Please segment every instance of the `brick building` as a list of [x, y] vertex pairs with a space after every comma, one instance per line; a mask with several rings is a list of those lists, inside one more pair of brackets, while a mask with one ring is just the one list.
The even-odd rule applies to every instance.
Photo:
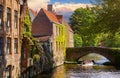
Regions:
[[74, 47], [74, 40], [73, 35], [74, 33], [72, 29], [68, 23], [64, 20], [63, 21], [64, 26], [65, 24], [66, 30], [66, 46], [67, 48]]
[[20, 32], [21, 40], [21, 65], [20, 63], [21, 67], [21, 78], [24, 77], [22, 78], [26, 78], [28, 74], [27, 73], [26, 71], [29, 71], [27, 69], [32, 65], [33, 65], [32, 59], [31, 56], [32, 56], [31, 49], [31, 45], [34, 45], [32, 43], [31, 28], [32, 27], [31, 20], [28, 8], [27, 0], [22, 0], [21, 3], [22, 1], [20, 12], [20, 18], [21, 16], [20, 21], [20, 27], [21, 25], [20, 30], [21, 34]]
[[[32, 26], [32, 33], [33, 37], [35, 37], [41, 44], [45, 49], [46, 52], [50, 52], [52, 54], [52, 58], [50, 59], [53, 59], [53, 67], [60, 65], [64, 63], [64, 55], [66, 47], [66, 46], [71, 47], [75, 46], [73, 44], [73, 32], [71, 28], [70, 27], [67, 22], [64, 21], [63, 16], [64, 15], [57, 15], [53, 10], [52, 5], [48, 5], [48, 9], [46, 10], [42, 8], [37, 15], [33, 21]], [[71, 41], [68, 39], [71, 37]], [[71, 35], [71, 36], [66, 35], [68, 34]], [[66, 41], [67, 40], [69, 41]]]
[[0, 0], [0, 66], [1, 64], [0, 69], [0, 78], [19, 78], [20, 72], [20, 47], [19, 49], [20, 45], [20, 41], [19, 30], [19, 26], [20, 10], [20, 1], [18, 0]]

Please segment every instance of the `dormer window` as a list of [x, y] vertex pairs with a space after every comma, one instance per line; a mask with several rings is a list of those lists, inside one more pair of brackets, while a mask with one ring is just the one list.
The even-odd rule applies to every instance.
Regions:
[[11, 9], [9, 8], [7, 8], [7, 27], [10, 27], [11, 25]]

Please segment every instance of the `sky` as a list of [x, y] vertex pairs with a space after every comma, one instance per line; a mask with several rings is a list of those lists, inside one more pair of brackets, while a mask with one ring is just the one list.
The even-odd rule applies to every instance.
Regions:
[[[73, 5], [78, 4], [90, 4], [90, 2], [91, 0], [28, 0], [29, 7], [35, 10], [37, 10], [39, 8], [43, 7], [47, 4], [54, 4], [52, 5], [58, 4], [58, 3], [63, 5], [64, 4], [75, 4]], [[95, 0], [92, 0], [93, 1]]]
[[63, 15], [65, 20], [68, 21], [69, 21], [69, 18], [74, 11], [76, 9], [81, 7], [85, 8], [86, 6], [90, 6], [91, 7], [92, 6], [90, 2], [92, 0], [28, 0], [28, 4], [29, 8], [33, 9], [35, 11], [39, 11], [41, 7], [42, 8], [47, 8], [47, 4], [53, 4], [53, 8], [56, 12], [58, 14], [62, 14]]
[[66, 3], [90, 3], [90, 0], [51, 0], [50, 3], [54, 4], [55, 2]]

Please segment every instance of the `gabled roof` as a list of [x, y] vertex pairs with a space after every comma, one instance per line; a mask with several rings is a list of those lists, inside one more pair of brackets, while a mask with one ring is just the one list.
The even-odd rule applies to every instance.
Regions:
[[[52, 22], [64, 24], [69, 31], [73, 32], [73, 31], [69, 24], [63, 19], [63, 15], [57, 15], [46, 10], [42, 8], [41, 11], [42, 9], [47, 16], [51, 22]], [[63, 23], [62, 22], [63, 20]]]
[[40, 36], [44, 35], [48, 36], [52, 35], [52, 22], [59, 23], [59, 22], [56, 17], [55, 14], [51, 13], [52, 12], [46, 11], [46, 10], [42, 8], [38, 13], [34, 20], [33, 19], [32, 28], [32, 32], [33, 36]]
[[55, 14], [48, 11], [42, 8], [41, 11], [42, 9], [50, 21], [55, 23], [59, 23], [59, 22]]
[[71, 31], [72, 33], [73, 31], [70, 25], [64, 20], [63, 20], [65, 27], [66, 25], [67, 30]]
[[37, 12], [36, 12], [30, 8], [29, 9], [35, 17], [36, 15], [37, 17]]
[[65, 21], [63, 17], [63, 15], [56, 15], [56, 16], [60, 23], [66, 26], [66, 29], [72, 32], [73, 32], [72, 28], [71, 27], [68, 23], [68, 22]]
[[39, 37], [35, 37], [41, 41], [45, 41], [49, 39], [49, 38], [53, 33], [53, 31], [52, 26], [53, 26], [51, 22], [58, 23], [56, 24], [61, 24], [65, 25], [67, 30], [71, 32], [73, 32], [71, 28], [67, 22], [63, 19], [63, 15], [56, 15], [55, 13], [51, 12], [48, 11], [42, 8], [41, 9], [38, 13], [34, 20], [33, 19], [32, 28], [32, 34], [34, 37], [37, 36]]

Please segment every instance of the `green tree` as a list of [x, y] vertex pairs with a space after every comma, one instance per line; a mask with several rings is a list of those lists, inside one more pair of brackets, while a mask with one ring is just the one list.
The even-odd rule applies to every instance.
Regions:
[[120, 5], [120, 0], [113, 0], [115, 1], [111, 0], [102, 0], [98, 2], [98, 0], [96, 0], [96, 7], [93, 8], [93, 11], [97, 13], [97, 17], [96, 20], [97, 20], [95, 24], [96, 28], [98, 28], [98, 30], [102, 32], [107, 33], [115, 34], [116, 32], [120, 32], [120, 7], [119, 9]]
[[[94, 29], [98, 29], [96, 30], [98, 34], [99, 32], [99, 34], [102, 33], [102, 35], [99, 40], [99, 43], [100, 41], [103, 45], [104, 43], [104, 46], [109, 47], [120, 47], [120, 36], [119, 38], [120, 34], [119, 35], [120, 31], [120, 13], [119, 15], [120, 11], [120, 7], [119, 9], [120, 5], [120, 0], [113, 0], [115, 1], [111, 0], [96, 0], [96, 4], [95, 7], [92, 8], [92, 11], [96, 13], [96, 20], [94, 24]], [[103, 36], [105, 37], [102, 37]]]
[[74, 43], [75, 47], [81, 47], [82, 45], [82, 37], [81, 39], [80, 35], [76, 34], [74, 34]]
[[98, 37], [98, 46], [109, 47], [120, 47], [120, 34], [118, 33], [116, 33], [113, 35], [106, 33], [107, 34], [103, 33], [100, 33]]
[[104, 44], [104, 46], [109, 47], [120, 47], [120, 34], [118, 33], [117, 33], [113, 35], [106, 34], [105, 33], [103, 39], [101, 36], [101, 40]]
[[[96, 14], [93, 14], [95, 13], [90, 10], [92, 9], [86, 8], [80, 8], [76, 9], [70, 18], [70, 23], [72, 27], [72, 28], [77, 35], [78, 33], [80, 37], [81, 35], [82, 41], [82, 46], [94, 46], [96, 41], [95, 40], [97, 36], [94, 32], [93, 27], [93, 23], [95, 22]], [[75, 41], [78, 42], [80, 41]]]

